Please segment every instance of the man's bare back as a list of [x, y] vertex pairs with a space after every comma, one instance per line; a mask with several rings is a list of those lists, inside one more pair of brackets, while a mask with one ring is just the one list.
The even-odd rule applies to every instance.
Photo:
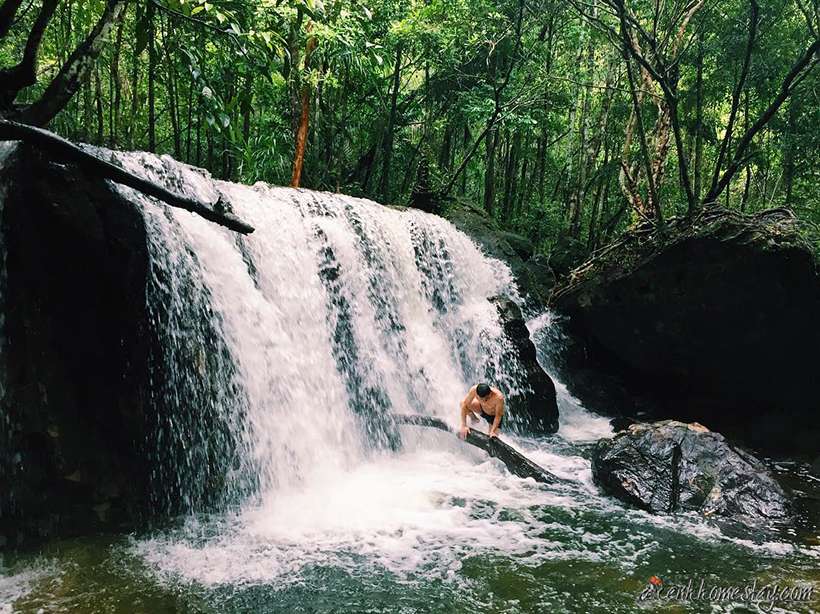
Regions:
[[468, 435], [470, 430], [466, 422], [468, 414], [473, 422], [482, 417], [490, 424], [489, 437], [496, 437], [505, 411], [504, 396], [498, 389], [482, 383], [472, 387], [468, 392], [461, 404], [461, 411], [460, 416], [461, 422], [459, 436], [463, 439]]

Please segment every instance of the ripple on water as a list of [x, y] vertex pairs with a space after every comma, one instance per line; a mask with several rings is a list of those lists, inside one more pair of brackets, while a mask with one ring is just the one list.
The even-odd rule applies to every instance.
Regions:
[[474, 458], [438, 446], [379, 456], [347, 471], [320, 476], [307, 488], [278, 493], [228, 515], [188, 520], [181, 528], [133, 543], [134, 550], [160, 576], [207, 586], [275, 585], [278, 590], [302, 582], [318, 569], [335, 569], [352, 575], [387, 574], [401, 582], [464, 581], [464, 561], [492, 557], [519, 568], [535, 569], [558, 562], [593, 565], [623, 578], [633, 576], [651, 563], [670, 570], [680, 567], [675, 558], [682, 552], [700, 550], [708, 561], [681, 555], [680, 561], [692, 566], [691, 570], [720, 569], [722, 562], [796, 556], [816, 557], [820, 550], [785, 543], [730, 539], [695, 515], [656, 516], [637, 510], [628, 510], [609, 498], [599, 496], [590, 481], [589, 462], [581, 456], [557, 456], [546, 446], [528, 453], [560, 476], [576, 480], [577, 486], [545, 486], [511, 476], [495, 460]]

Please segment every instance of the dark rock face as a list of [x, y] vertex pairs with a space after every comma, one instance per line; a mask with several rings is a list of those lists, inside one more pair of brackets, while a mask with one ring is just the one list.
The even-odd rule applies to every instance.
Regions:
[[[122, 197], [103, 180], [85, 174], [70, 165], [55, 164], [26, 147], [13, 148], [1, 163], [3, 267], [0, 315], [0, 538], [12, 546], [24, 538], [80, 534], [128, 526], [163, 515], [215, 507], [243, 484], [234, 476], [226, 487], [228, 470], [239, 465], [222, 406], [242, 406], [242, 393], [225, 384], [235, 367], [224, 345], [224, 335], [213, 326], [200, 279], [177, 276], [183, 286], [174, 288], [167, 265], [149, 257], [147, 227], [137, 205]], [[187, 297], [184, 302], [174, 301], [174, 293]]]
[[592, 468], [594, 480], [608, 493], [625, 502], [655, 513], [672, 513], [680, 511], [695, 511], [707, 516], [723, 517], [758, 527], [790, 518], [788, 498], [762, 462], [743, 450], [729, 445], [722, 435], [710, 431], [697, 423], [687, 424], [675, 421], [663, 421], [651, 424], [635, 424], [611, 439], [600, 440], [593, 451]]
[[510, 266], [517, 283], [529, 306], [538, 311], [547, 302], [555, 282], [555, 275], [547, 260], [543, 255], [535, 254], [535, 246], [526, 237], [502, 230], [482, 209], [462, 202], [456, 202], [449, 205], [443, 216], [460, 230], [478, 242], [487, 255], [502, 260]]
[[[616, 412], [703, 421], [755, 448], [814, 456], [820, 437], [820, 397], [817, 390], [816, 353], [820, 343], [820, 276], [816, 259], [792, 215], [779, 209], [748, 217], [717, 210], [703, 215], [692, 224], [672, 224], [664, 243], [637, 232], [628, 235], [605, 254], [574, 271], [567, 282], [555, 290], [550, 304], [567, 317], [567, 334], [577, 342], [561, 372], [571, 391], [593, 408], [606, 408], [602, 400], [615, 400]], [[592, 374], [586, 378], [573, 378], [573, 373]]]
[[2, 164], [0, 181], [6, 194], [1, 219], [6, 255], [4, 344], [5, 394], [1, 410], [2, 448], [0, 454], [0, 531], [13, 545], [19, 535], [43, 535], [59, 531], [77, 533], [114, 525], [126, 518], [135, 518], [137, 504], [146, 497], [148, 471], [139, 449], [145, 434], [143, 413], [146, 406], [149, 345], [144, 290], [148, 258], [144, 223], [134, 205], [120, 199], [103, 181], [93, 180], [69, 167], [49, 163], [34, 152], [19, 147]]
[[513, 345], [525, 379], [529, 386], [529, 390], [516, 394], [507, 394], [507, 404], [513, 416], [522, 419], [524, 430], [537, 434], [550, 434], [558, 431], [558, 410], [555, 386], [551, 379], [543, 370], [537, 362], [536, 349], [532, 341], [518, 305], [506, 298], [497, 297], [491, 300], [496, 306], [506, 335]]

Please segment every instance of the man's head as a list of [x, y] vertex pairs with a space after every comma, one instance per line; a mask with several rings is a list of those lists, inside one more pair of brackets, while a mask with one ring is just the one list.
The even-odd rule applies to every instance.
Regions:
[[490, 395], [491, 389], [489, 385], [485, 383], [479, 383], [476, 388], [476, 394], [481, 398], [485, 398]]

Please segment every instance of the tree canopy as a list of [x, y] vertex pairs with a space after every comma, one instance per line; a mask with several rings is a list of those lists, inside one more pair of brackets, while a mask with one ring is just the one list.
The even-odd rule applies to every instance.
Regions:
[[786, 205], [804, 219], [819, 222], [820, 78], [814, 68], [820, 56], [820, 7], [815, 0], [639, 0], [279, 0], [6, 0], [0, 4], [0, 116], [51, 129], [69, 139], [117, 148], [155, 151], [210, 170], [216, 177], [247, 182], [264, 181], [364, 195], [384, 203], [408, 204], [433, 194], [436, 200], [463, 199], [480, 206], [505, 227], [529, 236], [544, 251], [561, 241], [583, 255], [605, 243], [622, 228], [645, 221], [662, 226], [664, 220], [717, 204], [747, 212]]

